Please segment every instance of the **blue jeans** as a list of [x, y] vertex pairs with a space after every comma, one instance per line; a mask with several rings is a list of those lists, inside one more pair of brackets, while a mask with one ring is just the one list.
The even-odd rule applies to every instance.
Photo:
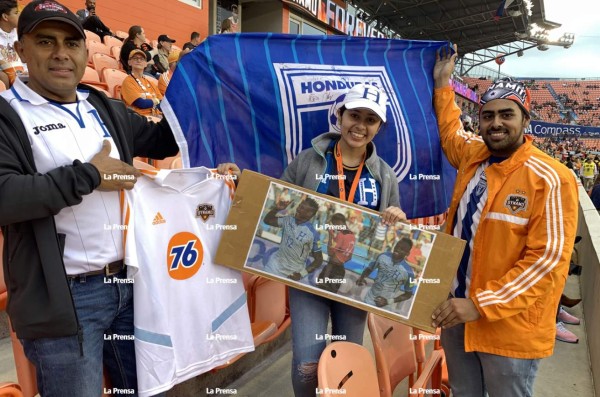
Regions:
[[[293, 352], [292, 367], [292, 380], [295, 397], [304, 397], [315, 396], [315, 392], [318, 385], [317, 374], [318, 361], [326, 345], [327, 340], [335, 341], [335, 336], [341, 336], [346, 341], [362, 344], [367, 314], [366, 312], [348, 305], [302, 291], [294, 288], [289, 288], [289, 295], [290, 311], [292, 327], [292, 348]], [[328, 322], [331, 314], [332, 330], [331, 334], [327, 334]]]
[[441, 343], [445, 352], [448, 368], [450, 385], [454, 397], [480, 397], [488, 395], [492, 397], [531, 397], [533, 393], [533, 386], [539, 363], [539, 359], [520, 359], [479, 352], [465, 352], [464, 343], [464, 324], [460, 324], [450, 328], [442, 330]]
[[[84, 397], [101, 396], [103, 389], [103, 360], [110, 378], [113, 394], [123, 394], [113, 389], [127, 389], [137, 391], [137, 384], [134, 341], [116, 338], [112, 336], [130, 336], [134, 334], [133, 325], [133, 291], [132, 284], [114, 283], [106, 283], [103, 275], [88, 277], [84, 280], [69, 280], [71, 291], [83, 337], [81, 347], [77, 335], [58, 338], [41, 338], [33, 340], [21, 340], [26, 356], [35, 365], [38, 388], [42, 397], [60, 397], [69, 396]], [[125, 279], [125, 270], [114, 278]], [[113, 281], [113, 276], [106, 279]], [[138, 394], [125, 394], [129, 396]]]

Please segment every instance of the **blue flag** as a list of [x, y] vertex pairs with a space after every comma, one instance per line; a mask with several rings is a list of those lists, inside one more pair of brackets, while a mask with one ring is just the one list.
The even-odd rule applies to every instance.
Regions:
[[384, 89], [390, 98], [387, 110], [387, 122], [374, 140], [378, 153], [395, 171], [399, 182], [401, 206], [410, 218], [440, 214], [448, 208], [456, 172], [447, 162], [441, 151], [436, 119], [432, 105], [433, 83], [432, 73], [437, 49], [447, 44], [443, 42], [398, 40], [339, 36], [305, 36], [258, 33], [254, 34], [228, 34], [211, 36], [192, 52], [181, 59], [171, 80], [161, 107], [174, 131], [181, 150], [184, 167], [205, 166], [213, 167], [222, 162], [235, 162], [243, 169], [249, 169], [277, 178], [300, 151], [311, 147], [310, 140], [324, 132], [338, 131], [336, 113], [341, 96], [356, 83], [372, 84]]

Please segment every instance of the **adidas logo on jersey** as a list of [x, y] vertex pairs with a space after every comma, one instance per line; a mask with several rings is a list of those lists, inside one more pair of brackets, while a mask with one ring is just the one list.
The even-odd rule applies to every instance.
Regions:
[[159, 213], [158, 211], [153, 220], [152, 225], [156, 225], [166, 223], [166, 221], [163, 217], [160, 212]]

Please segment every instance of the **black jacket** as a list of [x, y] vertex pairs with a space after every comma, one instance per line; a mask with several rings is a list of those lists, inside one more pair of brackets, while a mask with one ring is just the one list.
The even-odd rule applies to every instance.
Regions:
[[[3, 267], [8, 293], [7, 311], [18, 337], [25, 339], [70, 336], [78, 333], [78, 323], [62, 259], [64, 235], [57, 235], [54, 217], [61, 209], [78, 204], [100, 184], [100, 174], [93, 165], [75, 160], [72, 165], [60, 167], [43, 174], [37, 173], [31, 148], [25, 128], [17, 114], [4, 99], [0, 97], [0, 210], [0, 222], [4, 236]], [[88, 100], [95, 108], [108, 129], [123, 161], [132, 164], [133, 157], [138, 156], [160, 159], [177, 154], [178, 148], [169, 126], [165, 119], [156, 124], [126, 108], [122, 102], [110, 99], [91, 87], [79, 86], [90, 91]]]

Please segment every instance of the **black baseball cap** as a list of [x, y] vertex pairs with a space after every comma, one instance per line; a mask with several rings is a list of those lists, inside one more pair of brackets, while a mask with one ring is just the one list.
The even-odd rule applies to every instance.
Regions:
[[176, 41], [168, 37], [169, 36], [164, 34], [159, 36], [157, 41], [160, 42], [166, 41], [167, 42], [175, 43]]
[[57, 21], [66, 23], [74, 27], [80, 34], [83, 39], [85, 39], [85, 34], [84, 29], [78, 17], [63, 5], [51, 0], [37, 0], [29, 3], [21, 12], [19, 17], [17, 31], [19, 39], [36, 28], [39, 23], [46, 21]]

